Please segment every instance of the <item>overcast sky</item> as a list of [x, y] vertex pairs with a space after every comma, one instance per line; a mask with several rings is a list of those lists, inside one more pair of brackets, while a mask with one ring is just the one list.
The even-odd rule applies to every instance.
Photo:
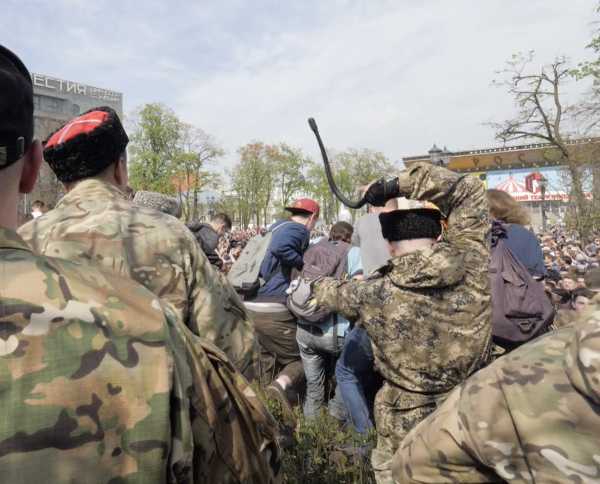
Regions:
[[534, 49], [540, 62], [550, 61], [557, 55], [567, 55], [576, 62], [587, 56], [584, 47], [592, 35], [595, 1], [587, 0], [159, 0], [4, 0], [0, 21], [0, 41], [19, 54], [32, 71], [123, 92], [126, 113], [147, 102], [162, 102], [173, 108], [180, 117], [212, 134], [227, 152], [224, 166], [235, 161], [237, 147], [256, 139], [272, 143], [284, 141], [317, 156], [316, 146], [305, 119], [315, 115], [327, 145], [338, 149], [366, 147], [384, 152], [392, 160], [426, 152], [434, 142], [454, 150], [496, 145], [492, 130], [482, 123], [507, 117], [514, 110], [509, 97], [490, 85], [495, 73], [514, 52]]

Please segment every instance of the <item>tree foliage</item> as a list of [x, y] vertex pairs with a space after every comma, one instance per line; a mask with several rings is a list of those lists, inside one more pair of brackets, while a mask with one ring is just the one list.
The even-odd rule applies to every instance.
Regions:
[[279, 197], [278, 208], [282, 209], [290, 204], [296, 194], [304, 190], [306, 185], [305, 170], [311, 160], [307, 159], [300, 149], [294, 148], [284, 143], [270, 147], [268, 154], [273, 170], [275, 181], [275, 189]]
[[300, 149], [294, 148], [284, 143], [273, 145], [266, 144], [262, 142], [252, 142], [239, 149], [240, 160], [231, 173], [231, 181], [233, 192], [237, 200], [237, 213], [241, 223], [245, 226], [252, 222], [259, 226], [269, 224], [273, 215], [272, 209], [275, 208], [276, 212], [280, 212], [299, 194], [304, 192], [306, 182], [305, 175], [305, 169], [309, 162]]
[[184, 219], [187, 221], [198, 218], [200, 210], [200, 195], [202, 191], [218, 185], [221, 180], [219, 175], [207, 169], [211, 163], [223, 155], [223, 151], [208, 134], [196, 127], [182, 122], [170, 108], [160, 104], [145, 104], [134, 116], [134, 127], [130, 150], [131, 154], [130, 165], [130, 183], [135, 190], [146, 190], [178, 195], [182, 208]]
[[134, 118], [134, 130], [131, 137], [130, 152], [130, 183], [135, 190], [146, 190], [172, 194], [175, 190], [172, 181], [178, 153], [181, 134], [182, 124], [173, 111], [169, 108], [161, 104], [145, 104], [136, 114]]
[[[378, 178], [388, 175], [393, 175], [395, 170], [393, 165], [382, 153], [367, 149], [349, 149], [341, 152], [334, 153], [330, 160], [337, 185], [346, 196], [352, 198], [359, 198], [362, 194], [362, 189], [369, 183]], [[309, 167], [307, 176], [308, 182], [306, 190], [321, 203], [323, 218], [328, 225], [340, 217], [341, 203], [332, 195], [322, 164], [312, 162]], [[352, 209], [350, 213], [353, 221], [358, 212]]]
[[268, 153], [270, 147], [261, 142], [253, 142], [239, 148], [240, 161], [234, 168], [231, 174], [232, 178], [232, 187], [237, 197], [238, 203], [238, 211], [241, 222], [245, 227], [252, 222], [261, 227], [261, 221], [266, 223], [267, 213], [273, 193], [275, 179]]

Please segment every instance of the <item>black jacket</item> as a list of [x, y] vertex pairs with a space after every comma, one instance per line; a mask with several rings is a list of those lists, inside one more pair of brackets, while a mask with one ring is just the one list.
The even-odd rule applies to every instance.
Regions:
[[192, 222], [187, 225], [200, 245], [203, 251], [209, 260], [210, 263], [220, 269], [221, 269], [223, 263], [216, 251], [218, 246], [220, 237], [214, 229], [208, 224], [197, 222]]

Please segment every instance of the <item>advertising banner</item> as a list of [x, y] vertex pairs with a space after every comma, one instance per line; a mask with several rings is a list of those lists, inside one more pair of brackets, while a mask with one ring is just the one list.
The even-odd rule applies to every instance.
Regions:
[[491, 171], [487, 172], [487, 188], [502, 190], [508, 193], [514, 198], [519, 201], [525, 202], [542, 201], [541, 179], [546, 178], [546, 184], [545, 199], [568, 202], [569, 198], [568, 194], [569, 190], [568, 177], [562, 167], [554, 167], [534, 168], [530, 168], [496, 171]]

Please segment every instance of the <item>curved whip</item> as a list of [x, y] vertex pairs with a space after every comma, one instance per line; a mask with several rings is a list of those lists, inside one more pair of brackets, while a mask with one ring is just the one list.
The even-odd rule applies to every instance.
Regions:
[[314, 118], [309, 118], [308, 123], [311, 129], [317, 138], [323, 161], [328, 182], [332, 191], [341, 202], [348, 207], [354, 209], [359, 209], [367, 203], [364, 198], [357, 201], [351, 201], [340, 191], [335, 182], [328, 157], [323, 143], [318, 130], [317, 124]]

